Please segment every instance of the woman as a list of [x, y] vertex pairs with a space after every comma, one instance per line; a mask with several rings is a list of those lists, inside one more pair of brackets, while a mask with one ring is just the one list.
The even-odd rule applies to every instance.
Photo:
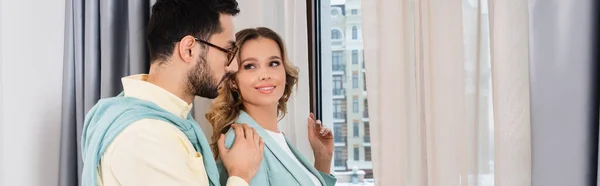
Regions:
[[[231, 78], [225, 82], [206, 117], [213, 127], [212, 143], [212, 149], [217, 161], [219, 157], [216, 143], [225, 143], [226, 148], [230, 148], [235, 138], [234, 132], [229, 126], [233, 123], [245, 123], [253, 127], [264, 140], [265, 148], [262, 162], [257, 174], [252, 179], [250, 185], [262, 186], [269, 185], [308, 185], [321, 185], [325, 186], [334, 185], [337, 180], [329, 173], [333, 151], [333, 136], [330, 130], [322, 126], [320, 121], [315, 121], [314, 115], [311, 113], [307, 123], [309, 130], [308, 138], [315, 155], [315, 164], [311, 165], [287, 140], [284, 135], [278, 128], [278, 121], [284, 117], [287, 109], [286, 104], [298, 79], [298, 70], [288, 60], [282, 39], [273, 31], [267, 28], [260, 27], [255, 29], [245, 29], [236, 34], [237, 45], [241, 48], [238, 55], [239, 71]], [[218, 161], [221, 178], [228, 178], [227, 173], [222, 164]], [[226, 132], [224, 140], [217, 141], [222, 134]]]

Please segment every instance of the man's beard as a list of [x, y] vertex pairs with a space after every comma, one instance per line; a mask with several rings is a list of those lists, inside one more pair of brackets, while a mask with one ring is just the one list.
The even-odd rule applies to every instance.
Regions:
[[202, 56], [200, 56], [197, 63], [193, 69], [191, 69], [188, 75], [188, 82], [187, 84], [188, 92], [194, 95], [210, 99], [215, 99], [218, 95], [218, 89], [220, 84], [224, 82], [227, 78], [234, 73], [228, 72], [223, 76], [219, 82], [216, 81], [209, 65], [206, 59]]

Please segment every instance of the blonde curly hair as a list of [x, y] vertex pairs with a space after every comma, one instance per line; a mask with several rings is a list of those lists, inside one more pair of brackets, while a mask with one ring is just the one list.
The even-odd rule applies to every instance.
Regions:
[[[244, 108], [242, 102], [243, 99], [235, 87], [235, 74], [232, 77], [225, 81], [219, 90], [219, 95], [215, 99], [209, 112], [206, 113], [205, 117], [211, 124], [213, 128], [213, 131], [211, 139], [211, 147], [215, 160], [219, 157], [217, 142], [220, 135], [226, 133], [230, 127], [237, 119], [240, 113]], [[250, 28], [242, 30], [236, 33], [236, 43], [240, 48], [240, 52], [238, 52], [238, 64], [240, 61], [240, 55], [243, 44], [247, 41], [263, 38], [271, 39], [276, 42], [279, 47], [282, 59], [282, 63], [286, 73], [286, 83], [283, 95], [278, 102], [278, 114], [280, 119], [284, 117], [287, 112], [287, 102], [291, 95], [293, 88], [297, 83], [298, 79], [298, 68], [291, 63], [287, 55], [283, 41], [279, 35], [271, 29], [263, 27], [259, 27], [257, 28]]]

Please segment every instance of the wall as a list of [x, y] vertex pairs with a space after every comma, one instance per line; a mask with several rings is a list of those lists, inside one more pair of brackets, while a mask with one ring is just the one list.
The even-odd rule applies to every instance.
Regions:
[[14, 185], [25, 186], [56, 185], [58, 176], [58, 166], [61, 107], [63, 42], [65, 0], [60, 0], [0, 0], [0, 165], [0, 185], [10, 186]]

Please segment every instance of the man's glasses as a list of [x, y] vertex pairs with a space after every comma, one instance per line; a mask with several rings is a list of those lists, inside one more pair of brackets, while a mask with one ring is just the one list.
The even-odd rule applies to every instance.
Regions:
[[215, 48], [227, 54], [228, 61], [225, 66], [229, 66], [231, 64], [237, 53], [239, 48], [237, 45], [233, 44], [232, 49], [226, 49], [218, 46], [206, 41], [202, 40], [198, 38], [193, 38], [197, 41], [205, 44]]

